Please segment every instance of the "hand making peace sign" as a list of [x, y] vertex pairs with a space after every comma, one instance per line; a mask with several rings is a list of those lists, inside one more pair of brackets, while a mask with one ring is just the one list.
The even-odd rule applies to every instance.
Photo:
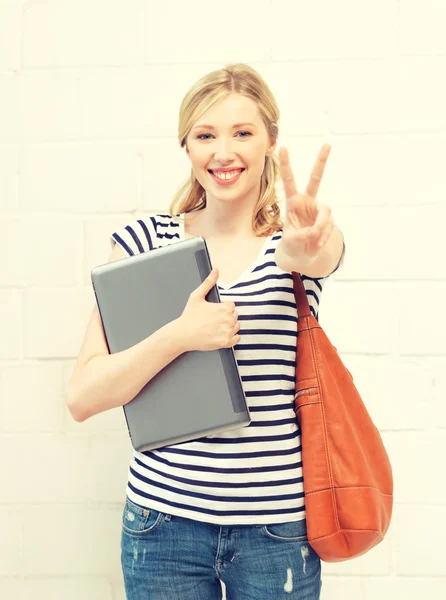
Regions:
[[293, 254], [310, 257], [316, 257], [329, 238], [334, 226], [331, 210], [327, 205], [317, 202], [317, 194], [324, 170], [331, 148], [329, 144], [324, 144], [319, 154], [305, 192], [299, 194], [290, 165], [288, 151], [284, 146], [279, 149], [279, 160], [286, 198], [286, 217], [283, 228], [282, 239], [287, 248], [293, 248]]

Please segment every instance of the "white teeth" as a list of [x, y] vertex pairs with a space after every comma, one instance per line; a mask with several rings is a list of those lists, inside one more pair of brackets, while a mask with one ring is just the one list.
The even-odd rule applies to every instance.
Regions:
[[231, 172], [213, 172], [215, 176], [217, 176], [219, 178], [224, 180], [228, 180], [233, 178], [237, 176], [241, 171], [239, 170]]

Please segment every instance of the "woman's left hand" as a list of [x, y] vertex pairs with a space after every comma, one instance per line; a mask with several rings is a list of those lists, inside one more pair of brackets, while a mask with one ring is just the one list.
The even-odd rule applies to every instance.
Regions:
[[290, 254], [315, 259], [330, 237], [334, 227], [333, 220], [330, 207], [317, 201], [317, 194], [331, 148], [329, 144], [324, 144], [318, 156], [305, 192], [301, 194], [297, 189], [289, 160], [288, 150], [284, 147], [279, 148], [279, 158], [286, 199], [286, 216], [283, 228], [282, 241], [284, 246]]

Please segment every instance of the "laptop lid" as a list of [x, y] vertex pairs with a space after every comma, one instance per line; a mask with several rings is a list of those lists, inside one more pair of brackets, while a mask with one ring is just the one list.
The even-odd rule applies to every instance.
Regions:
[[[233, 348], [223, 348], [212, 351], [189, 351], [179, 356], [147, 383], [131, 402], [123, 406], [129, 433], [134, 449], [142, 451], [187, 441], [248, 425], [250, 417]], [[196, 237], [92, 268], [91, 277], [108, 347], [110, 353], [122, 351], [140, 342], [166, 324], [180, 317], [192, 291], [196, 289], [209, 274], [212, 268], [208, 250], [204, 238]], [[221, 302], [218, 289], [215, 285], [206, 297], [206, 301]]]

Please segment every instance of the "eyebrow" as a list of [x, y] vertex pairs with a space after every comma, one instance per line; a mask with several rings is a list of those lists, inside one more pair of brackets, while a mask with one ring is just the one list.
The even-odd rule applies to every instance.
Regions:
[[[250, 126], [256, 128], [255, 124], [248, 122], [236, 123], [232, 126], [232, 128], [236, 128], [242, 126]], [[197, 125], [191, 129], [197, 129], [202, 127], [204, 128], [208, 128], [214, 130], [215, 130], [215, 127], [211, 125], [205, 124], [199, 124], [201, 125]]]

